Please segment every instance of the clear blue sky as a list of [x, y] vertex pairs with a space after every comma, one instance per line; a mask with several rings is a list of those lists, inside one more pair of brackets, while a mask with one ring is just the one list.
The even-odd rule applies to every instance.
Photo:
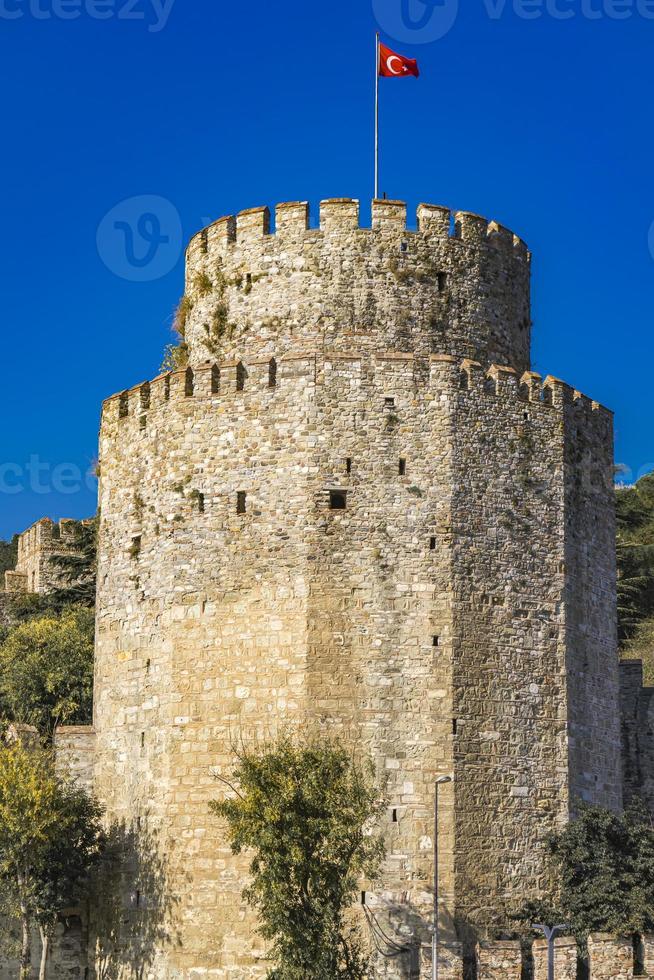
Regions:
[[[617, 459], [638, 473], [654, 467], [650, 371], [654, 265], [647, 238], [654, 218], [653, 150], [654, 146], [654, 2], [648, 0], [459, 0], [438, 0], [431, 10], [416, 0], [306, 2], [178, 0], [163, 14], [158, 0], [0, 0], [0, 73], [3, 95], [2, 211], [0, 250], [4, 364], [0, 400], [0, 537], [22, 529], [41, 516], [85, 516], [95, 509], [92, 488], [76, 489], [75, 469], [86, 471], [95, 456], [101, 399], [156, 373], [170, 329], [171, 312], [183, 289], [183, 259], [170, 218], [178, 214], [184, 241], [207, 221], [245, 207], [286, 200], [342, 196], [371, 197], [374, 32], [379, 22], [388, 45], [419, 59], [422, 78], [383, 82], [383, 190], [414, 205], [422, 199], [495, 217], [522, 235], [534, 251], [534, 367], [563, 378], [617, 412]], [[142, 225], [147, 239], [171, 232], [152, 269], [124, 268], [107, 229], [139, 208], [120, 202], [143, 195], [166, 199], [146, 206], [163, 223]]]

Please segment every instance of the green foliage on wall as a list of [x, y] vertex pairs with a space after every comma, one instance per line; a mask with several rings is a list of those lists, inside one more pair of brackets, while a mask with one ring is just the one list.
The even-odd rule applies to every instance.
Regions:
[[566, 923], [570, 931], [582, 944], [591, 933], [603, 932], [624, 936], [642, 935], [654, 931], [654, 828], [651, 817], [643, 803], [635, 802], [623, 813], [618, 814], [602, 808], [585, 805], [580, 807], [577, 819], [570, 822], [562, 833], [551, 838], [549, 842], [556, 882], [549, 901], [532, 903], [515, 918], [532, 923], [543, 922], [548, 925]]
[[268, 975], [270, 980], [362, 980], [367, 976], [366, 961], [358, 931], [347, 924], [346, 914], [354, 898], [360, 877], [376, 877], [383, 854], [383, 842], [373, 827], [385, 806], [376, 782], [372, 764], [356, 762], [349, 750], [336, 741], [312, 739], [306, 742], [284, 736], [273, 745], [260, 751], [244, 750], [239, 755], [230, 798], [210, 805], [213, 811], [227, 822], [227, 835], [233, 852], [252, 851], [251, 881], [243, 896], [259, 912], [261, 934], [270, 944], [270, 957], [275, 966]]
[[654, 473], [642, 478], [635, 486], [617, 490], [617, 506], [618, 534], [617, 547], [619, 576], [618, 594], [620, 637], [623, 656], [630, 658], [638, 657], [644, 660], [646, 682], [654, 684]]

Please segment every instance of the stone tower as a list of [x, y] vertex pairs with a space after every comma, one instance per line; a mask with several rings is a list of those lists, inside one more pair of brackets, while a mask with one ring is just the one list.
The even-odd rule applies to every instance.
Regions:
[[319, 228], [311, 228], [306, 203], [280, 204], [273, 233], [267, 208], [220, 220], [196, 236], [188, 248], [186, 298], [189, 367], [108, 399], [101, 429], [101, 523], [95, 706], [97, 792], [140, 854], [122, 880], [124, 913], [109, 942], [98, 927], [98, 948], [118, 966], [137, 956], [155, 978], [261, 977], [263, 951], [240, 893], [246, 861], [232, 857], [207, 803], [223, 792], [214, 774], [230, 772], [238, 739], [267, 739], [283, 725], [310, 724], [352, 740], [389, 777], [388, 854], [383, 881], [369, 884], [368, 901], [389, 917], [394, 934], [428, 942], [433, 883], [432, 814], [435, 776], [454, 776], [441, 793], [439, 879], [444, 937], [470, 939], [476, 924], [537, 894], [544, 884], [543, 839], [566, 821], [578, 798], [617, 808], [621, 802], [611, 414], [562, 382], [530, 372], [530, 256], [523, 242], [502, 226], [474, 215], [422, 204], [416, 232], [407, 229], [405, 204], [375, 200], [370, 229], [360, 229], [358, 201], [341, 199], [322, 202]]

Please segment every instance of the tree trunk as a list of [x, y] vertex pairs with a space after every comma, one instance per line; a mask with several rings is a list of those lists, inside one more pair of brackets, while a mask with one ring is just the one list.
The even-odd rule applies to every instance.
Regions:
[[49, 952], [50, 936], [48, 932], [42, 927], [40, 927], [41, 943], [42, 943], [41, 958], [39, 974], [39, 980], [46, 980], [47, 970], [47, 960]]
[[29, 915], [23, 903], [21, 903], [22, 941], [20, 968], [20, 980], [32, 980], [31, 959], [31, 941]]

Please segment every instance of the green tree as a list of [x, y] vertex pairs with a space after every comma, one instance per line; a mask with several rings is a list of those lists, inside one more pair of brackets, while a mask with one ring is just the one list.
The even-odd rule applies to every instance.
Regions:
[[554, 871], [552, 894], [540, 902], [531, 903], [514, 918], [532, 923], [544, 922], [549, 925], [564, 921], [578, 940], [583, 942], [591, 932], [607, 932], [623, 935], [645, 934], [654, 930], [654, 828], [651, 817], [642, 803], [636, 802], [623, 813], [617, 813], [598, 807], [583, 805], [576, 820], [570, 822], [564, 831], [550, 839], [549, 845]]
[[634, 487], [620, 488], [616, 491], [617, 523], [617, 550], [619, 575], [618, 588], [618, 599], [621, 642], [633, 636], [639, 624], [645, 619], [654, 617], [654, 473], [643, 477]]
[[0, 645], [0, 696], [6, 714], [13, 720], [34, 725], [42, 734], [50, 736], [57, 724], [70, 723], [84, 724], [91, 720], [92, 710], [94, 627], [94, 615], [92, 610], [81, 608], [68, 608], [58, 617], [52, 614], [23, 622], [11, 630]]
[[4, 886], [4, 895], [15, 904], [22, 927], [20, 963], [20, 980], [31, 980], [31, 937], [33, 927], [37, 924], [42, 936], [41, 980], [45, 979], [49, 939], [58, 914], [66, 907], [78, 901], [91, 871], [101, 854], [104, 839], [100, 823], [101, 809], [92, 798], [56, 774], [52, 754], [37, 744], [27, 745], [17, 743], [0, 746], [0, 880]]
[[237, 854], [246, 849], [255, 852], [250, 865], [251, 882], [244, 892], [245, 899], [259, 912], [261, 935], [270, 942], [270, 955], [275, 965], [268, 980], [358, 980], [366, 976], [366, 961], [358, 931], [346, 922], [361, 876], [376, 877], [383, 854], [383, 841], [373, 828], [385, 805], [376, 783], [373, 764], [357, 762], [339, 741], [309, 740], [306, 744], [284, 735], [274, 745], [260, 752], [243, 751], [239, 754], [233, 788], [235, 797], [211, 804], [212, 811], [226, 820], [232, 851]]
[[17, 558], [17, 550], [18, 538], [15, 534], [10, 542], [4, 541], [0, 541], [0, 589], [4, 588], [4, 571], [15, 569]]
[[71, 604], [85, 606], [91, 608], [95, 607], [97, 571], [97, 553], [98, 517], [91, 520], [77, 523], [74, 527], [74, 538], [71, 550], [59, 555], [53, 554], [50, 560], [57, 571], [61, 585], [50, 594], [49, 601], [54, 608], [59, 609]]

